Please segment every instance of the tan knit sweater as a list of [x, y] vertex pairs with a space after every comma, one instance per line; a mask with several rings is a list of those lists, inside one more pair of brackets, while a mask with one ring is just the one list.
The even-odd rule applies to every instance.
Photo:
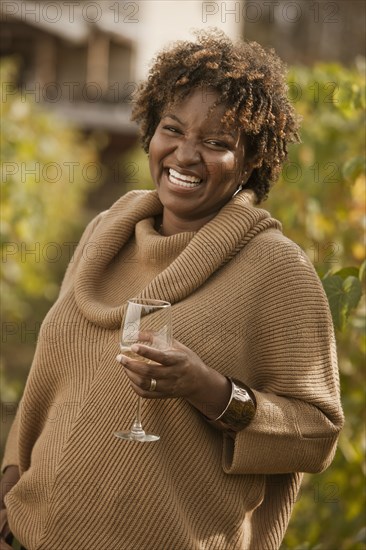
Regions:
[[[319, 472], [331, 463], [343, 418], [340, 404], [335, 344], [327, 302], [318, 278], [304, 252], [281, 234], [280, 225], [265, 211], [252, 206], [250, 192], [241, 192], [198, 232], [162, 237], [154, 229], [154, 217], [163, 210], [156, 192], [134, 191], [121, 198], [112, 208], [89, 224], [66, 274], [59, 298], [44, 320], [28, 381], [8, 443], [3, 465], [19, 464], [22, 477], [6, 498], [11, 529], [28, 550], [274, 550], [280, 546], [296, 497], [303, 472]], [[126, 300], [136, 295], [165, 299], [173, 303], [174, 337], [195, 351], [211, 367], [245, 382], [255, 391], [258, 407], [254, 421], [232, 440], [210, 426], [199, 412], [182, 399], [143, 400], [143, 420], [147, 430], [161, 434], [160, 442], [144, 444], [121, 441], [112, 434], [117, 430], [129, 428], [137, 401], [121, 365], [117, 363], [119, 329]]]

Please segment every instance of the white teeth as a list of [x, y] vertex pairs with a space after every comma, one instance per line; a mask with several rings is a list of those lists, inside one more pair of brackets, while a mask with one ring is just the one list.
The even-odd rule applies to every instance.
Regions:
[[187, 187], [191, 188], [196, 187], [200, 184], [202, 180], [198, 178], [192, 176], [184, 175], [170, 168], [169, 171], [169, 180], [173, 183], [179, 185], [183, 187]]

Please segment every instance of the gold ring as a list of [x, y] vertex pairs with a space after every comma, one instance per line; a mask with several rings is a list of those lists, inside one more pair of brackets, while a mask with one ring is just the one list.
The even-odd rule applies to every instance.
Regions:
[[149, 390], [150, 391], [152, 392], [155, 391], [157, 383], [156, 379], [152, 378], [151, 379]]

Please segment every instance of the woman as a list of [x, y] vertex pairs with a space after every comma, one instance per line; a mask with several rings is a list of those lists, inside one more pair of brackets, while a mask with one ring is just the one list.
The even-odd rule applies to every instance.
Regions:
[[[326, 298], [313, 267], [303, 252], [282, 234], [280, 224], [256, 205], [265, 198], [286, 157], [288, 143], [298, 140], [296, 117], [287, 99], [283, 67], [273, 52], [265, 52], [258, 44], [232, 43], [222, 32], [199, 32], [196, 42], [179, 42], [158, 56], [135, 102], [133, 117], [139, 124], [156, 191], [132, 191], [88, 225], [66, 273], [59, 297], [43, 323], [32, 368], [8, 442], [3, 467], [11, 488], [5, 499], [9, 528], [28, 550], [95, 549], [272, 550], [280, 547], [301, 482], [302, 472], [320, 472], [331, 463], [342, 422], [334, 336]], [[154, 361], [150, 364], [117, 355], [120, 326], [127, 298], [137, 296], [171, 301], [175, 339], [172, 348], [164, 353], [141, 345], [137, 353]], [[136, 394], [144, 397], [144, 425], [162, 438], [155, 444], [126, 443], [112, 436], [115, 430], [128, 425], [135, 406]]]

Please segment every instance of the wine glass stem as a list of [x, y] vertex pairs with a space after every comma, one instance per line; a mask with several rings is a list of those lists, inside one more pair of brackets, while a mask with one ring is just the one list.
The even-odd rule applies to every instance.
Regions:
[[131, 431], [134, 435], [139, 436], [144, 436], [145, 432], [142, 427], [141, 420], [141, 397], [138, 397], [137, 402], [136, 412], [136, 416], [134, 421], [131, 427]]

